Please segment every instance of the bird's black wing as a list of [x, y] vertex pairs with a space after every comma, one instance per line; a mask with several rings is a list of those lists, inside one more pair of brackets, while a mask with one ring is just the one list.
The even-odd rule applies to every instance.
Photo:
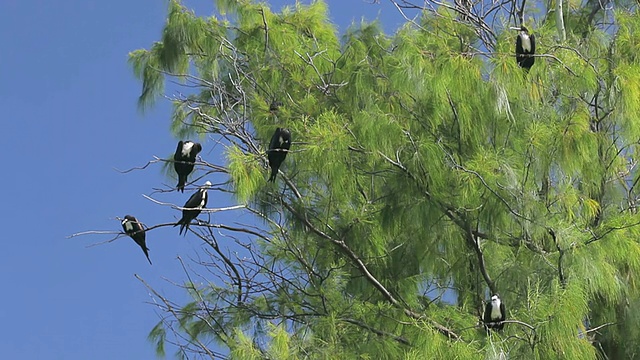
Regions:
[[535, 54], [536, 53], [535, 36], [534, 34], [531, 34], [529, 35], [531, 47], [531, 54]]
[[200, 204], [201, 200], [200, 189], [193, 194], [191, 196], [187, 201], [183, 207], [184, 208], [194, 208], [198, 206]]
[[521, 34], [517, 34], [519, 35], [516, 38], [516, 58], [518, 58], [518, 56], [523, 54], [524, 52], [524, 50], [522, 44], [522, 39]]
[[272, 136], [270, 141], [269, 148], [270, 150], [275, 149], [278, 147], [278, 143], [279, 143], [278, 139], [280, 134], [281, 129], [279, 128], [277, 128]]
[[491, 317], [491, 311], [492, 309], [490, 301], [486, 306], [485, 308], [484, 317], [484, 321], [485, 323], [489, 323], [492, 322]]
[[505, 306], [503, 302], [501, 302], [500, 307], [501, 316], [499, 320], [500, 321], [504, 321], [506, 318], [506, 311]]
[[179, 140], [176, 151], [174, 155], [174, 160], [177, 161], [181, 160], [182, 158], [182, 154], [181, 154], [184, 142]]

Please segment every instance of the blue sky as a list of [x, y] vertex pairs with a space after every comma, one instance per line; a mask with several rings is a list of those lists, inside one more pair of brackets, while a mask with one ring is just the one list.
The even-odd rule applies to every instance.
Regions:
[[[134, 77], [126, 59], [129, 51], [147, 47], [159, 39], [166, 14], [167, 1], [90, 1], [1, 0], [0, 5], [0, 102], [2, 109], [0, 136], [5, 151], [4, 164], [0, 184], [3, 191], [3, 249], [0, 253], [0, 321], [3, 325], [0, 335], [2, 359], [150, 359], [155, 357], [154, 346], [145, 339], [159, 318], [147, 290], [133, 275], [138, 274], [162, 294], [176, 301], [186, 300], [185, 294], [167, 281], [184, 282], [185, 276], [176, 257], [191, 258], [200, 250], [200, 243], [191, 235], [180, 237], [177, 228], [160, 228], [146, 235], [153, 267], [149, 265], [137, 245], [129, 237], [96, 247], [87, 246], [110, 238], [97, 235], [67, 239], [67, 235], [86, 230], [120, 230], [116, 217], [131, 213], [147, 224], [175, 221], [178, 211], [156, 205], [141, 196], [164, 184], [176, 185], [163, 175], [159, 166], [124, 174], [114, 171], [143, 165], [155, 156], [168, 157], [175, 149], [177, 140], [169, 131], [170, 107], [166, 101], [160, 101], [153, 109], [142, 114], [136, 107], [141, 85]], [[391, 3], [374, 4], [359, 0], [329, 0], [331, 17], [342, 33], [353, 20], [382, 18], [388, 33], [400, 25], [402, 19]], [[189, 1], [187, 5], [196, 6], [199, 14], [209, 15], [213, 10], [213, 1]], [[162, 199], [182, 205], [190, 194], [166, 194]], [[205, 142], [202, 157], [216, 159], [221, 155]], [[275, 10], [294, 1], [268, 1]], [[234, 204], [229, 199], [212, 199], [217, 206]], [[175, 349], [167, 348], [170, 358]]]

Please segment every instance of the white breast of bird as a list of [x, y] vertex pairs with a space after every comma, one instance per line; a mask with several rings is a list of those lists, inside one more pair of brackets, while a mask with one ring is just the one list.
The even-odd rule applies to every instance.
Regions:
[[492, 319], [496, 319], [501, 317], [500, 308], [501, 301], [498, 299], [494, 300], [492, 300], [492, 306], [491, 317]]
[[128, 231], [132, 231], [133, 229], [133, 225], [128, 219], [124, 219], [126, 220], [123, 220], [123, 225], [124, 225], [126, 230]]
[[521, 32], [521, 37], [523, 50], [527, 52], [530, 52], [531, 50], [531, 45], [530, 36], [523, 32]]
[[201, 208], [203, 208], [205, 206], [207, 195], [206, 191], [203, 191], [202, 198], [202, 199], [198, 207]]
[[194, 146], [194, 143], [189, 141], [184, 143], [182, 149], [182, 153], [183, 157], [185, 157], [189, 155], [193, 146]]

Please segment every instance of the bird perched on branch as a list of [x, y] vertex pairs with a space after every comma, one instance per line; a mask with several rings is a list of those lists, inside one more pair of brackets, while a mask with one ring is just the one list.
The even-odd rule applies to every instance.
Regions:
[[519, 28], [513, 28], [520, 31], [516, 39], [516, 60], [519, 66], [527, 70], [528, 71], [533, 65], [535, 61], [535, 56], [534, 58], [536, 47], [535, 38], [534, 34], [530, 34], [527, 28], [523, 25]]
[[490, 302], [486, 304], [484, 315], [484, 323], [486, 328], [491, 328], [499, 331], [503, 329], [504, 325], [502, 322], [506, 319], [506, 311], [505, 306], [497, 294], [492, 296], [492, 297]]
[[202, 150], [201, 144], [190, 141], [179, 141], [174, 157], [174, 168], [178, 176], [178, 180], [177, 189], [182, 192], [184, 192], [184, 187], [187, 181], [188, 175], [193, 171], [197, 154]]
[[291, 135], [288, 129], [278, 127], [275, 131], [270, 141], [268, 156], [269, 165], [271, 168], [271, 174], [269, 180], [267, 181], [274, 182], [280, 166], [285, 159], [291, 145]]
[[121, 222], [124, 232], [134, 240], [141, 248], [148, 260], [150, 264], [152, 264], [148, 252], [149, 250], [146, 246], [145, 231], [142, 226], [142, 224], [134, 217], [130, 215], [126, 215]]
[[199, 215], [204, 207], [206, 207], [208, 197], [207, 190], [211, 187], [212, 183], [208, 181], [202, 186], [197, 190], [187, 201], [183, 207], [182, 213], [182, 217], [173, 227], [180, 225], [180, 234], [182, 234], [184, 229], [185, 236], [189, 228], [189, 224]]

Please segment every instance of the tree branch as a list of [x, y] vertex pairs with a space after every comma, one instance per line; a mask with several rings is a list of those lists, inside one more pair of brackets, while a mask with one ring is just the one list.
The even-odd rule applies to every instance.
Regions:
[[[389, 290], [384, 287], [370, 272], [366, 266], [362, 261], [348, 246], [344, 241], [335, 239], [318, 229], [304, 216], [298, 213], [292, 206], [283, 201], [283, 206], [312, 232], [324, 239], [328, 240], [338, 247], [354, 264], [360, 270], [364, 276], [390, 303], [399, 308], [408, 316], [417, 320], [426, 320], [425, 316], [417, 313], [405, 307], [393, 296]], [[439, 332], [448, 337], [455, 340], [460, 340], [459, 336], [451, 330], [439, 324], [432, 320], [428, 320], [430, 324], [436, 328]]]
[[411, 346], [411, 344], [408, 340], [404, 338], [372, 327], [360, 321], [353, 319], [346, 318], [342, 318], [338, 320], [356, 325], [362, 328], [372, 332], [380, 336], [386, 337], [390, 337], [402, 344], [406, 345]]

